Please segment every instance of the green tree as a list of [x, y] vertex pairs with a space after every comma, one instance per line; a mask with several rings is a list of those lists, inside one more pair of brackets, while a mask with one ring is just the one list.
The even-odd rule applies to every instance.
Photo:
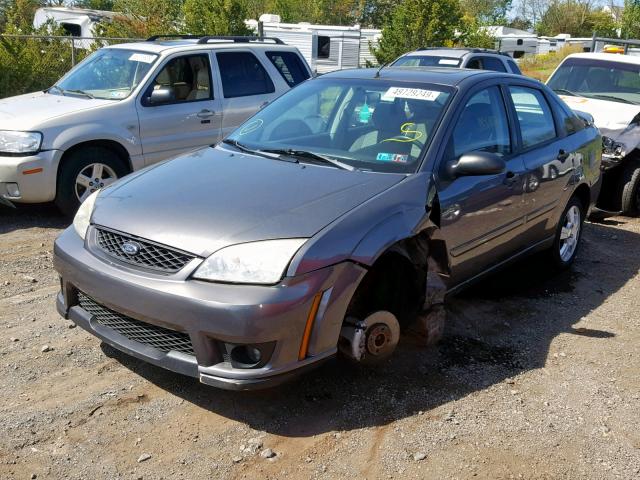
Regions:
[[505, 21], [506, 15], [511, 6], [512, 0], [460, 0], [461, 6], [464, 12], [471, 18], [480, 23], [489, 25], [498, 23], [502, 25]]
[[374, 54], [380, 64], [389, 62], [408, 51], [427, 46], [449, 46], [453, 44], [456, 38], [456, 31], [460, 31], [463, 26], [462, 13], [458, 0], [416, 0], [409, 2], [404, 2], [398, 5], [394, 11], [388, 24], [383, 28], [382, 35], [378, 48], [374, 49]]
[[625, 0], [622, 14], [621, 25], [622, 38], [633, 38], [637, 39], [640, 38], [640, 0]]
[[594, 7], [592, 3], [588, 0], [552, 0], [548, 8], [536, 26], [537, 34], [552, 36], [562, 33], [568, 33], [575, 37], [580, 37], [591, 36], [594, 31], [602, 35], [616, 35], [617, 25], [610, 13], [604, 11], [598, 7]]
[[183, 8], [186, 33], [202, 35], [206, 34], [217, 35], [248, 35], [252, 33], [244, 24], [244, 20], [247, 19], [247, 11], [244, 2], [237, 0], [186, 0]]
[[132, 38], [146, 38], [152, 35], [180, 33], [182, 23], [182, 0], [115, 0], [113, 4], [113, 11], [123, 14], [118, 16], [111, 21], [102, 25], [99, 32], [101, 36]]

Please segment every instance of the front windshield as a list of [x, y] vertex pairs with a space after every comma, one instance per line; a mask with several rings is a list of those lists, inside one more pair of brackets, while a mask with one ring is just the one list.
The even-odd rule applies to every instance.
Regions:
[[569, 58], [564, 62], [547, 82], [550, 87], [560, 95], [574, 95], [626, 103], [640, 104], [640, 65], [636, 65], [619, 62], [587, 58]]
[[416, 171], [422, 152], [431, 140], [440, 117], [452, 92], [447, 87], [425, 84], [380, 80], [319, 78], [302, 84], [260, 111], [231, 134], [225, 141], [245, 148], [293, 156], [298, 161], [314, 161], [313, 155], [332, 159], [350, 167], [379, 172], [411, 173]]
[[397, 67], [397, 66], [410, 67], [428, 67], [432, 66], [447, 67], [451, 67], [456, 68], [460, 66], [461, 61], [459, 58], [425, 55], [412, 55], [399, 58], [392, 66]]
[[102, 99], [118, 100], [128, 97], [143, 79], [157, 58], [157, 55], [130, 50], [105, 48], [97, 51], [72, 70], [51, 89], [49, 93], [82, 95]]

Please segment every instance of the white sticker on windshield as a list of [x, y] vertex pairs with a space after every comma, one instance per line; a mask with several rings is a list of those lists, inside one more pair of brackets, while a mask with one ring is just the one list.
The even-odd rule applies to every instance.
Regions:
[[390, 87], [381, 98], [384, 101], [392, 101], [396, 98], [404, 98], [428, 101], [434, 101], [437, 99], [441, 92], [422, 89], [397, 87]]
[[442, 58], [438, 62], [438, 64], [445, 65], [453, 65], [457, 66], [459, 64], [459, 60]]
[[146, 54], [138, 53], [133, 53], [129, 58], [130, 62], [131, 61], [146, 63], [153, 63], [156, 57], [155, 55]]

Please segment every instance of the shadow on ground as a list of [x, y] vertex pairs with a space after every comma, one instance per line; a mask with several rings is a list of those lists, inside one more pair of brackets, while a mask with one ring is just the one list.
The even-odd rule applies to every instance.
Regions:
[[168, 372], [125, 355], [105, 345], [102, 350], [128, 368], [160, 387], [204, 409], [270, 433], [291, 437], [308, 436], [330, 431], [355, 429], [383, 425], [421, 411], [427, 412], [433, 408], [500, 382], [521, 372], [539, 368], [545, 365], [551, 341], [561, 333], [587, 336], [604, 343], [615, 334], [611, 332], [573, 327], [577, 322], [617, 291], [639, 271], [640, 257], [622, 253], [640, 245], [640, 235], [599, 224], [587, 224], [580, 257], [572, 270], [553, 274], [539, 255], [526, 259], [490, 277], [448, 302], [449, 320], [445, 337], [438, 347], [426, 351], [405, 340], [391, 361], [377, 369], [366, 370], [334, 360], [294, 382], [270, 390], [253, 392], [229, 392], [202, 385], [191, 379]]
[[7, 233], [17, 230], [32, 228], [54, 228], [58, 229], [67, 227], [72, 221], [61, 214], [57, 208], [52, 204], [42, 204], [32, 205], [19, 205], [15, 208], [11, 208], [0, 204], [0, 234]]

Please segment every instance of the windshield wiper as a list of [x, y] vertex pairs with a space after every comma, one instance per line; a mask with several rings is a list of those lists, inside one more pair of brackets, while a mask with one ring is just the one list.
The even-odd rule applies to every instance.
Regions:
[[299, 163], [298, 159], [286, 159], [281, 156], [278, 152], [274, 152], [262, 150], [252, 149], [234, 139], [227, 139], [222, 140], [222, 143], [234, 146], [234, 147], [243, 152], [260, 156], [267, 158], [272, 159], [294, 163]]
[[588, 96], [594, 98], [609, 99], [624, 103], [637, 105], [637, 103], [624, 98], [619, 97], [611, 95], [601, 94], [591, 94]]
[[64, 92], [62, 93], [66, 92], [79, 95], [86, 96], [86, 97], [91, 99], [95, 99], [95, 97], [91, 94], [82, 90], [76, 89], [66, 89], [62, 91]]
[[52, 90], [56, 90], [60, 92], [60, 94], [64, 96], [64, 90], [58, 86], [56, 85], [54, 85], [52, 86], [46, 90], [45, 91], [46, 93], [50, 93]]
[[554, 88], [553, 91], [559, 94], [563, 94], [571, 96], [578, 96], [577, 94], [569, 90], [565, 89], [558, 89]]
[[294, 156], [295, 157], [304, 157], [321, 163], [328, 164], [341, 169], [351, 171], [356, 170], [356, 168], [350, 165], [333, 158], [312, 152], [308, 151], [292, 149], [266, 149], [265, 152]]

